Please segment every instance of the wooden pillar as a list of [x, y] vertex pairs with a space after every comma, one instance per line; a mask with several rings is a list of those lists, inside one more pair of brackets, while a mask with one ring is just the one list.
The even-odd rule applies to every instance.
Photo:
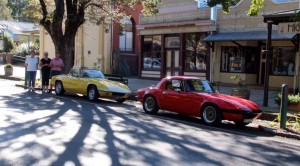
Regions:
[[264, 93], [263, 106], [268, 106], [268, 99], [269, 83], [269, 72], [270, 60], [272, 48], [271, 50], [271, 45], [272, 27], [273, 21], [267, 21], [268, 33], [267, 37], [266, 50], [266, 59], [265, 72], [264, 89]]

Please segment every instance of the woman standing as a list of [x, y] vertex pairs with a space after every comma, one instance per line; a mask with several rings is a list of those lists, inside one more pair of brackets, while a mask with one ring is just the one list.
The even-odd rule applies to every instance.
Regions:
[[36, 74], [38, 67], [38, 65], [39, 61], [37, 57], [35, 57], [35, 52], [33, 49], [31, 52], [31, 56], [26, 58], [25, 65], [27, 73], [29, 77], [29, 80], [28, 91], [35, 91], [35, 86]]
[[42, 92], [45, 93], [43, 92], [48, 92], [49, 81], [50, 75], [50, 68], [51, 70], [50, 65], [51, 60], [52, 59], [48, 58], [48, 52], [44, 52], [44, 58], [41, 59], [40, 62], [39, 66], [41, 67], [42, 83]]
[[[60, 53], [56, 52], [55, 57], [55, 58], [51, 60], [50, 65], [51, 68], [50, 75], [51, 78], [56, 75], [60, 75], [62, 71], [62, 69], [64, 66], [63, 60], [60, 57]], [[53, 86], [50, 82], [50, 88], [49, 93], [51, 93], [52, 87]]]

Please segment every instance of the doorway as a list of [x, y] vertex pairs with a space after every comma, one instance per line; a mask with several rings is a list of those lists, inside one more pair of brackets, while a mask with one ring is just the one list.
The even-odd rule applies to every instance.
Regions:
[[179, 49], [175, 49], [177, 50], [167, 50], [166, 53], [166, 76], [177, 76], [179, 75], [180, 67], [180, 56], [179, 52], [180, 53]]

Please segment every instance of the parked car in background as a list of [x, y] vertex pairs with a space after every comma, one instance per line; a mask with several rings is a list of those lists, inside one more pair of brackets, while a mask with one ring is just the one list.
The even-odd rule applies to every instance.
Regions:
[[243, 126], [247, 125], [260, 116], [262, 112], [257, 104], [249, 100], [223, 94], [216, 92], [209, 81], [195, 77], [177, 76], [163, 78], [155, 87], [149, 87], [138, 89], [137, 94], [138, 100], [143, 103], [143, 108], [146, 113], [151, 114], [155, 114], [161, 109], [201, 118], [202, 122], [207, 125], [216, 125], [220, 124], [222, 120], [226, 120], [233, 121], [236, 125]]
[[62, 95], [66, 92], [77, 94], [82, 94], [87, 97], [89, 101], [95, 101], [99, 98], [110, 98], [115, 100], [119, 103], [123, 103], [127, 99], [131, 93], [131, 91], [128, 86], [123, 83], [125, 79], [117, 79], [121, 82], [110, 80], [99, 70], [93, 69], [72, 69], [69, 75], [58, 75], [52, 77], [51, 82], [55, 87], [55, 91], [56, 95]]
[[160, 69], [161, 67], [161, 59], [159, 58], [144, 58], [144, 68], [149, 69], [147, 68]]

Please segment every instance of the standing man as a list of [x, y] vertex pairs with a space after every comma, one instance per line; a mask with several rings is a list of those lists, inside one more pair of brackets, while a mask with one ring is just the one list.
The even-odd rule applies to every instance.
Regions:
[[[50, 78], [51, 78], [56, 75], [60, 75], [62, 71], [62, 69], [64, 66], [63, 60], [60, 58], [60, 54], [61, 53], [57, 52], [56, 51], [55, 58], [51, 60], [50, 65], [51, 69], [50, 74]], [[50, 82], [50, 88], [49, 93], [51, 93], [52, 87], [53, 86]]]
[[50, 77], [50, 68], [51, 70], [50, 65], [51, 60], [52, 59], [48, 58], [48, 52], [44, 52], [44, 58], [41, 59], [40, 62], [39, 66], [41, 67], [42, 83], [42, 92], [45, 93], [43, 92], [48, 92], [49, 81]]
[[33, 49], [30, 56], [26, 58], [25, 65], [27, 73], [28, 77], [29, 75], [29, 80], [28, 91], [35, 91], [35, 86], [36, 74], [38, 67], [38, 65], [39, 61], [37, 57], [35, 57], [35, 52]]

